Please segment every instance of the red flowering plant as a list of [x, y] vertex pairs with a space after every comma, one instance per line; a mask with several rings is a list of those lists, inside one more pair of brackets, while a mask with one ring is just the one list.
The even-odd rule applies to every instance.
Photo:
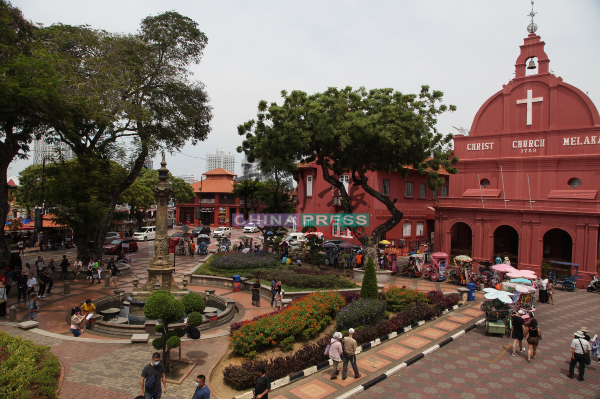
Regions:
[[257, 351], [268, 346], [276, 345], [285, 338], [295, 337], [308, 328], [318, 329], [318, 322], [328, 315], [333, 316], [345, 303], [343, 298], [338, 292], [328, 291], [323, 291], [310, 294], [294, 302], [279, 313], [248, 322], [230, 334], [229, 345], [235, 353], [243, 355]]

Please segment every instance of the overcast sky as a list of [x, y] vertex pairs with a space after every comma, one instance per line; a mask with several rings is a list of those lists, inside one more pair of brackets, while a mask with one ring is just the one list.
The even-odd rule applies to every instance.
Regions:
[[[104, 0], [100, 1], [13, 0], [13, 5], [21, 8], [26, 18], [47, 25], [58, 23], [77, 25], [85, 24], [112, 32], [134, 33], [144, 17], [170, 10], [174, 10], [196, 21], [209, 39], [201, 64], [193, 66], [195, 77], [206, 85], [213, 109], [212, 132], [206, 141], [196, 146], [187, 145], [180, 154], [167, 157], [168, 167], [175, 175], [205, 173], [205, 154], [221, 148], [236, 155], [236, 173], [240, 173], [241, 154], [235, 152], [241, 141], [236, 129], [238, 125], [256, 116], [257, 104], [261, 99], [280, 102], [280, 91], [297, 89], [312, 93], [325, 90], [329, 86], [378, 88], [387, 86], [406, 93], [416, 93], [424, 83], [445, 93], [445, 103], [457, 105], [458, 111], [441, 116], [438, 125], [442, 133], [456, 133], [452, 126], [469, 128], [480, 105], [512, 78], [519, 48], [527, 34], [531, 5], [529, 0], [483, 1], [479, 0], [361, 1], [165, 1]], [[545, 42], [551, 71], [588, 94], [596, 106], [600, 106], [600, 44], [600, 0], [535, 0], [537, 32]], [[32, 161], [19, 161], [12, 164], [7, 174], [17, 174]]]

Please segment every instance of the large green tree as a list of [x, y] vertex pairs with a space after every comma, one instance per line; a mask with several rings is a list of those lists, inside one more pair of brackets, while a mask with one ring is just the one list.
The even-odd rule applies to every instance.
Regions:
[[243, 201], [244, 219], [248, 220], [248, 205], [255, 205], [255, 200], [258, 199], [259, 192], [262, 190], [263, 183], [257, 180], [251, 179], [246, 179], [235, 183], [232, 193], [238, 198]]
[[[19, 9], [4, 0], [0, 0], [0, 223], [4, 226], [8, 213], [8, 196], [7, 173], [9, 164], [15, 159], [26, 159], [31, 142], [42, 133], [46, 122], [63, 120], [66, 116], [58, 87], [60, 80], [51, 62], [53, 59], [37, 41], [38, 28], [24, 17]], [[0, 239], [0, 265], [8, 262], [10, 255], [10, 249], [3, 235]]]
[[[317, 163], [321, 167], [324, 180], [339, 190], [345, 213], [352, 213], [359, 203], [355, 196], [367, 194], [382, 203], [390, 213], [388, 219], [378, 226], [371, 227], [371, 233], [357, 235], [368, 255], [376, 259], [376, 247], [383, 235], [394, 227], [402, 220], [403, 212], [396, 207], [396, 200], [384, 195], [377, 188], [381, 186], [368, 180], [367, 171], [399, 172], [404, 179], [412, 168], [427, 177], [428, 186], [432, 189], [445, 182], [438, 172], [442, 169], [450, 173], [456, 173], [456, 169], [451, 166], [459, 160], [450, 154], [451, 135], [442, 135], [436, 128], [437, 116], [456, 107], [442, 104], [443, 93], [423, 86], [419, 94], [404, 94], [389, 88], [368, 90], [361, 88], [356, 90], [348, 87], [342, 89], [330, 88], [323, 92], [310, 95], [302, 91], [282, 92], [283, 104], [269, 103], [263, 100], [259, 103], [257, 120], [248, 121], [238, 128], [239, 134], [246, 136], [241, 147], [246, 153], [259, 157], [261, 152], [271, 153], [273, 142], [277, 144], [279, 158], [285, 160]], [[352, 186], [347, 191], [340, 179], [342, 173], [350, 174]], [[359, 227], [348, 227], [356, 236]]]
[[50, 139], [58, 139], [67, 144], [77, 156], [92, 161], [99, 168], [109, 169], [110, 160], [118, 161], [127, 172], [96, 198], [104, 213], [92, 231], [74, 232], [79, 257], [83, 260], [101, 256], [103, 240], [113, 218], [114, 209], [122, 193], [132, 185], [142, 170], [144, 159], [162, 148], [174, 153], [190, 141], [195, 144], [205, 139], [210, 130], [209, 123], [212, 117], [208, 96], [202, 83], [191, 79], [190, 65], [199, 63], [208, 39], [194, 21], [173, 11], [143, 19], [138, 33], [129, 35], [109, 33], [84, 26], [54, 25], [43, 29], [40, 40], [54, 57], [54, 68], [67, 78], [61, 81], [60, 91], [66, 96], [65, 103], [70, 112], [69, 120], [52, 123], [47, 135]]

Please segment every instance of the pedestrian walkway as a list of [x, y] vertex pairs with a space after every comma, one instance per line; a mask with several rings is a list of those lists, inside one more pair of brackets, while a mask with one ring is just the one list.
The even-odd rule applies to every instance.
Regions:
[[477, 304], [471, 303], [404, 334], [389, 340], [362, 353], [357, 356], [357, 363], [361, 376], [355, 380], [351, 368], [346, 380], [341, 380], [341, 372], [337, 380], [330, 380], [332, 368], [330, 367], [317, 372], [305, 378], [274, 390], [270, 398], [335, 398], [364, 384], [396, 366], [406, 362], [424, 351], [453, 336], [482, 319], [483, 312], [479, 310], [479, 301]]

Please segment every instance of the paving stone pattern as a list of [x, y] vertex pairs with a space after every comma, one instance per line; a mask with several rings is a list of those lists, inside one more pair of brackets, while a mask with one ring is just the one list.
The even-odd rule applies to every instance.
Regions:
[[526, 353], [519, 353], [513, 358], [507, 348], [513, 344], [511, 339], [498, 336], [485, 336], [485, 327], [479, 327], [391, 377], [355, 396], [355, 398], [564, 398], [600, 398], [600, 364], [592, 356], [592, 364], [586, 367], [584, 383], [566, 377], [570, 355], [570, 343], [574, 332], [584, 324], [592, 334], [600, 334], [600, 295], [578, 289], [576, 293], [555, 292], [555, 305], [536, 303], [537, 311], [536, 316], [544, 339], [540, 343], [537, 356], [531, 363], [527, 362]]

